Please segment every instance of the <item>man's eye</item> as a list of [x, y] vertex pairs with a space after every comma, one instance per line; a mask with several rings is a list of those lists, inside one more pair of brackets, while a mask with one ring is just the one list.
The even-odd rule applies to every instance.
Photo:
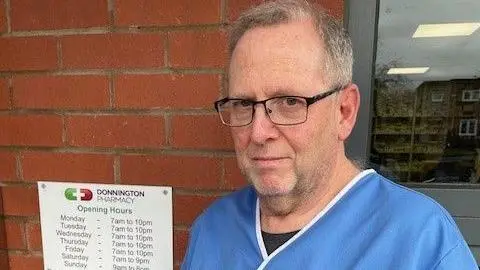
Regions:
[[251, 102], [247, 100], [236, 100], [232, 102], [233, 106], [236, 107], [249, 107], [251, 104]]
[[285, 101], [286, 104], [287, 102], [287, 105], [296, 105], [298, 100], [294, 98], [287, 98]]
[[286, 98], [285, 101], [284, 101], [286, 105], [293, 106], [298, 104], [298, 99], [294, 98]]

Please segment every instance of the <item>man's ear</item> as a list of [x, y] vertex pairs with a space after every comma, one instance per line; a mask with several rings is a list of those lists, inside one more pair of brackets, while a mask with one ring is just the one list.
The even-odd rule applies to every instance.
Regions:
[[359, 90], [357, 85], [353, 84], [349, 84], [348, 86], [343, 89], [340, 93], [339, 102], [340, 109], [340, 113], [338, 139], [344, 141], [348, 138], [355, 124], [360, 104], [360, 95]]

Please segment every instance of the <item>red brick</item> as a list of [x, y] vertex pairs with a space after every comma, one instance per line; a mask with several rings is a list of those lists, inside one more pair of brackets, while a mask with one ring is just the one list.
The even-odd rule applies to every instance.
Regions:
[[164, 120], [163, 116], [111, 116], [72, 116], [67, 119], [67, 136], [69, 145], [75, 146], [96, 147], [134, 147], [138, 148], [151, 147], [157, 148], [163, 146], [165, 141], [164, 128]]
[[188, 243], [188, 238], [189, 234], [188, 231], [179, 230], [175, 230], [174, 233], [174, 262], [181, 262], [183, 259]]
[[56, 42], [55, 38], [49, 37], [1, 37], [0, 40], [0, 65], [0, 71], [38, 70], [42, 70], [55, 69], [57, 66], [57, 59]]
[[15, 255], [11, 254], [10, 256], [9, 254], [9, 260], [10, 270], [42, 270], [43, 268], [43, 261], [42, 257], [29, 255]]
[[344, 2], [346, 1], [338, 0], [314, 0], [310, 3], [312, 3], [317, 6], [323, 7], [329, 14], [337, 18], [338, 19], [342, 19], [344, 14]]
[[113, 157], [105, 155], [99, 154], [61, 153], [39, 152], [29, 152], [22, 154], [21, 158], [23, 174], [23, 178], [27, 181], [36, 181], [40, 180], [59, 181], [90, 182], [99, 183], [113, 183]]
[[231, 22], [232, 21], [236, 20], [241, 13], [249, 8], [257, 5], [266, 1], [262, 0], [227, 0], [227, 8], [228, 18]]
[[115, 87], [116, 107], [127, 108], [211, 108], [214, 100], [218, 99], [220, 92], [220, 75], [216, 74], [183, 74], [179, 75], [165, 74], [159, 75], [128, 75], [120, 76], [115, 79]]
[[226, 33], [222, 31], [180, 31], [178, 32], [172, 32], [169, 34], [170, 64], [173, 67], [185, 67], [196, 68], [201, 67], [220, 68], [225, 65], [227, 58]]
[[12, 30], [33, 30], [54, 29], [77, 28], [107, 26], [108, 20], [108, 7], [107, 0], [84, 0], [80, 1], [76, 0], [16, 0], [11, 2], [11, 20]]
[[238, 189], [247, 185], [247, 181], [241, 173], [240, 168], [239, 170], [236, 158], [225, 158], [224, 160], [225, 178], [225, 188], [228, 189]]
[[0, 145], [18, 145], [41, 146], [59, 146], [63, 144], [62, 141], [63, 126], [61, 117], [57, 116], [41, 115], [0, 115], [0, 126], [2, 130], [6, 130], [9, 132], [0, 132]]
[[[0, 250], [0, 269], [6, 269], [4, 270], [10, 269], [8, 261], [8, 254], [7, 250]], [[1, 236], [0, 234], [0, 239], [1, 240], [2, 240]], [[0, 241], [0, 245], [3, 243]], [[1, 228], [1, 224], [0, 226]]]
[[13, 78], [13, 101], [14, 107], [19, 108], [50, 109], [84, 109], [105, 108], [109, 107], [109, 91], [108, 80], [106, 76], [19, 76]]
[[167, 185], [182, 188], [202, 188], [215, 189], [219, 188], [219, 180], [221, 176], [221, 165], [219, 159], [207, 157], [166, 156], [127, 155], [121, 157], [121, 173], [122, 183], [129, 184]]
[[4, 151], [0, 152], [0, 181], [7, 181], [17, 179], [16, 172], [16, 161], [15, 154], [10, 152], [2, 152]]
[[195, 219], [197, 217], [218, 197], [210, 196], [204, 196], [182, 195], [175, 195], [173, 203], [174, 203], [174, 225], [191, 225]]
[[39, 214], [38, 197], [37, 188], [14, 186], [4, 186], [2, 188], [3, 206], [5, 215], [28, 216], [37, 215]]
[[163, 67], [164, 63], [164, 54], [163, 37], [159, 34], [111, 34], [105, 35], [97, 34], [95, 35], [85, 35], [67, 36], [62, 39], [63, 62], [64, 68], [129, 68], [152, 67]]
[[7, 109], [10, 107], [10, 94], [7, 83], [6, 79], [4, 79], [0, 78], [0, 110]]
[[205, 0], [201, 1], [181, 0], [117, 0], [115, 5], [116, 9], [116, 24], [123, 26], [147, 26], [158, 25], [162, 26], [167, 25], [204, 24], [212, 24], [220, 22], [220, 17], [221, 7], [220, 0]]
[[234, 149], [230, 131], [228, 127], [222, 125], [220, 119], [217, 115], [182, 115], [172, 117], [172, 142], [173, 146], [181, 148], [210, 149], [227, 149], [229, 150]]
[[41, 251], [42, 249], [42, 240], [41, 235], [40, 224], [38, 223], [27, 223], [26, 226], [26, 237], [28, 245], [28, 250]]
[[19, 221], [9, 220], [5, 220], [5, 229], [7, 244], [7, 248], [10, 249], [25, 249], [24, 232], [24, 225], [23, 223]]
[[7, 30], [7, 22], [5, 14], [4, 2], [2, 0], [0, 3], [0, 33], [8, 31]]
[[[257, 5], [266, 1], [262, 0], [227, 0], [228, 20], [232, 21], [236, 20], [241, 13], [249, 8]], [[338, 18], [342, 18], [343, 16], [344, 0], [311, 0], [310, 3], [317, 7], [323, 7], [330, 14]]]
[[[3, 220], [3, 218], [1, 222], [0, 220], [0, 266], [2, 265], [2, 253], [1, 253], [3, 249], [7, 249], [7, 244], [6, 235], [5, 224]], [[0, 208], [0, 215], [3, 215], [2, 211]], [[2, 268], [0, 267], [0, 269], [9, 269], [7, 268]], [[1, 189], [0, 187], [0, 191], [1, 193]]]
[[[1, 241], [5, 241], [4, 228], [4, 223], [2, 222], [0, 222], [0, 249], [4, 248], [6, 243]], [[4, 214], [3, 199], [2, 195], [3, 193], [2, 189], [3, 183], [1, 183], [0, 186], [0, 216], [3, 216]]]

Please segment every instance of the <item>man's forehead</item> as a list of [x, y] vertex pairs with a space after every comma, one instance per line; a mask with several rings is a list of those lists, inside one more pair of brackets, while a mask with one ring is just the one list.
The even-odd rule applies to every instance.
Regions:
[[263, 88], [256, 91], [252, 89], [244, 88], [239, 88], [230, 91], [228, 96], [234, 98], [240, 98], [252, 100], [261, 100], [274, 97], [285, 96], [302, 96], [306, 94], [302, 91], [294, 88], [282, 87], [273, 87], [269, 88]]
[[283, 69], [300, 62], [305, 68], [320, 67], [324, 56], [323, 45], [310, 20], [304, 21], [296, 21], [278, 25], [254, 28], [246, 32], [239, 41], [231, 57], [229, 70], [230, 76], [234, 76], [234, 73], [239, 71], [238, 68], [242, 68], [242, 71], [247, 71], [253, 67], [263, 70], [268, 70]]
[[294, 47], [298, 50], [302, 49], [311, 51], [312, 53], [322, 47], [323, 45], [317, 32], [311, 20], [302, 20], [283, 23], [275, 25], [256, 27], [245, 32], [243, 36], [239, 40], [232, 54], [232, 61], [240, 51], [242, 54], [258, 52], [259, 47], [269, 51], [287, 49]]
[[314, 81], [319, 86], [318, 77], [323, 76], [322, 61], [323, 56], [321, 44], [312, 24], [306, 21], [256, 28], [246, 32], [237, 45], [233, 53], [229, 70], [229, 95], [256, 98], [269, 97], [281, 95], [309, 95], [307, 91], [317, 87], [311, 86]]

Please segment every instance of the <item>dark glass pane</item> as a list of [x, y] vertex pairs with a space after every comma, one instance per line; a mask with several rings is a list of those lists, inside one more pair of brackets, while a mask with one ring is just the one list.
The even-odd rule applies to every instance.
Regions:
[[380, 0], [380, 8], [374, 90], [374, 109], [371, 151], [370, 161], [379, 172], [400, 182], [446, 183], [462, 183], [475, 184], [480, 182], [480, 138], [477, 131], [478, 121], [480, 117], [480, 0], [443, 0], [435, 1], [435, 12], [431, 12], [433, 1], [399, 0]]
[[460, 127], [460, 132], [461, 134], [465, 134], [467, 133], [467, 129], [468, 123], [467, 121], [462, 121]]
[[470, 124], [469, 127], [468, 133], [472, 135], [476, 135], [475, 128], [476, 130], [475, 126], [476, 128], [476, 122], [477, 121], [473, 120], [468, 124]]

